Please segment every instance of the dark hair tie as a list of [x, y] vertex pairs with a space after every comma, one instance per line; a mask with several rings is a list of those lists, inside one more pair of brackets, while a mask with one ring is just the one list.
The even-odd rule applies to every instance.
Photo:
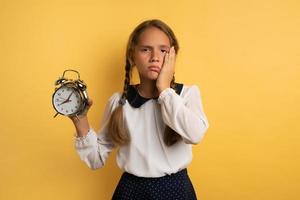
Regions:
[[120, 98], [119, 102], [118, 103], [123, 106], [124, 104], [125, 106], [126, 100], [125, 98], [124, 98]]

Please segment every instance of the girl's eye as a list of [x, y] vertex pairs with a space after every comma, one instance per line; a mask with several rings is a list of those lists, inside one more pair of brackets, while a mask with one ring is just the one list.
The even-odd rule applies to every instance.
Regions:
[[140, 50], [144, 52], [145, 52], [149, 50], [150, 49], [144, 48]]
[[165, 53], [168, 51], [163, 49], [161, 50], [164, 54]]

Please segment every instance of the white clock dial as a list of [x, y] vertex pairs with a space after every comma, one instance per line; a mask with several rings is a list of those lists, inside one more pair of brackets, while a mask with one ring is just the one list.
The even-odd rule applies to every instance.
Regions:
[[78, 91], [74, 88], [66, 86], [64, 86], [56, 90], [56, 91], [53, 96], [53, 104], [56, 111], [64, 115], [71, 115], [79, 111], [81, 107], [82, 103], [82, 100], [80, 95]]

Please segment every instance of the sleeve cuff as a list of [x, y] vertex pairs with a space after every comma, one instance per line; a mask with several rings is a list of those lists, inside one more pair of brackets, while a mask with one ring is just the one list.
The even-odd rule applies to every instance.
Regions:
[[171, 88], [167, 88], [161, 92], [158, 98], [158, 103], [160, 104], [169, 96], [171, 96], [177, 93]]
[[85, 136], [80, 137], [76, 136], [76, 132], [74, 136], [75, 140], [75, 146], [79, 148], [81, 148], [85, 146], [92, 146], [96, 144], [97, 144], [97, 136], [94, 130], [91, 128]]

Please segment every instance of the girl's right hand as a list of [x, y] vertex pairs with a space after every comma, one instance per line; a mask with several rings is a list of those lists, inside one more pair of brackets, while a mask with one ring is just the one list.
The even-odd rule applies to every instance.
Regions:
[[93, 103], [92, 99], [89, 98], [87, 101], [87, 104], [84, 110], [80, 113], [74, 116], [70, 116], [70, 119], [74, 122], [79, 121], [79, 120], [87, 117], [87, 114], [89, 110]]
[[156, 86], [158, 90], [159, 94], [160, 93], [165, 89], [170, 87], [170, 84], [173, 78], [173, 76], [175, 72], [175, 65], [176, 53], [173, 45], [170, 49], [169, 53], [166, 53], [162, 67], [160, 72], [156, 81]]
[[75, 116], [70, 117], [76, 129], [77, 135], [77, 137], [81, 137], [86, 136], [90, 128], [87, 115], [88, 111], [93, 103], [94, 102], [90, 99], [88, 99], [87, 105], [85, 109], [79, 114]]

